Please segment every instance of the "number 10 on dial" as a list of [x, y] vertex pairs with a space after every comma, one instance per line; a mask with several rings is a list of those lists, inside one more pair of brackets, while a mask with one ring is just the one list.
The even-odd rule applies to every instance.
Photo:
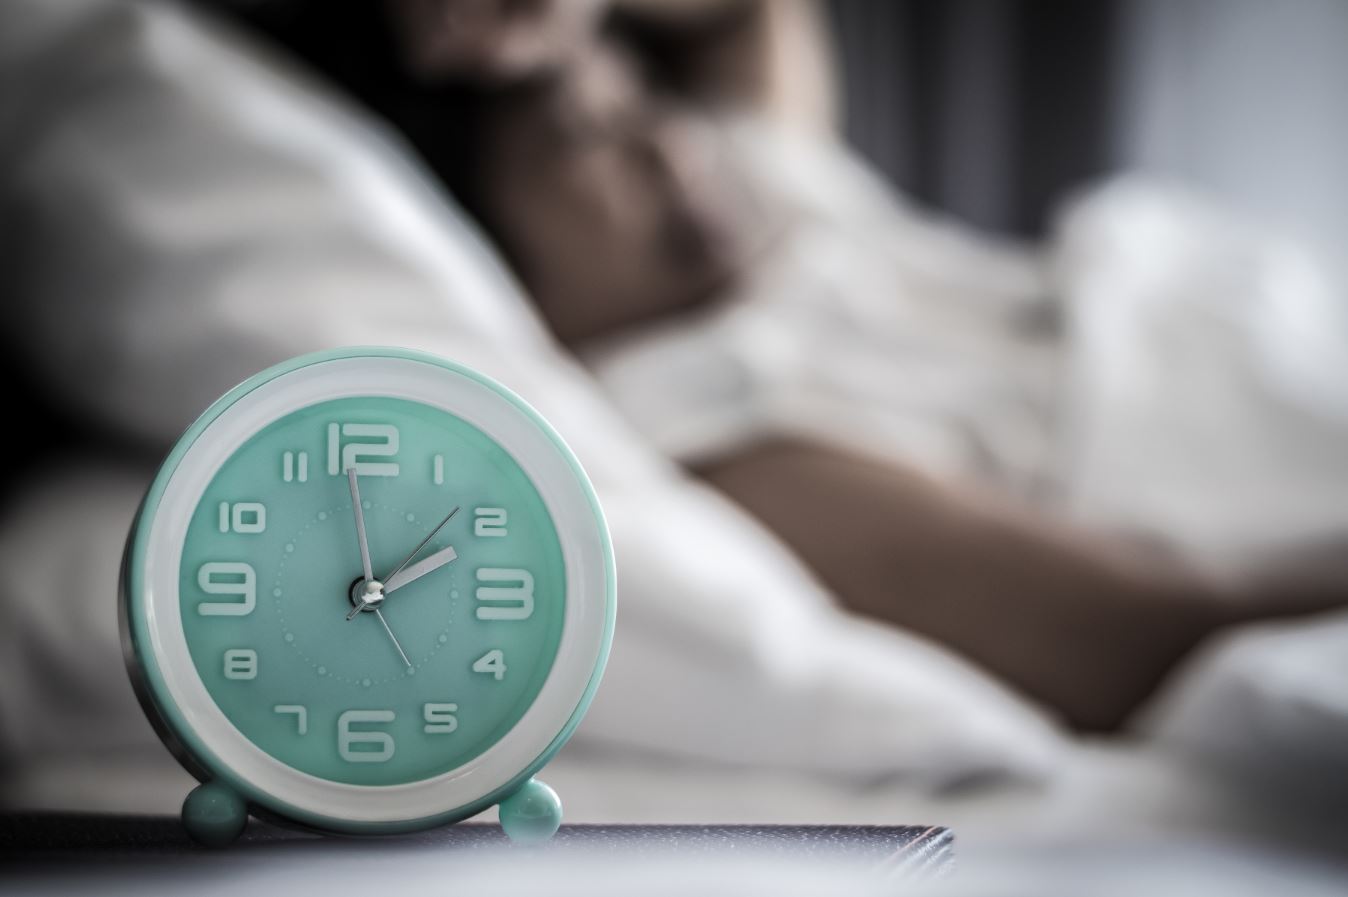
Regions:
[[557, 796], [533, 777], [575, 728], [598, 684], [612, 631], [616, 598], [611, 550], [596, 498], [580, 466], [556, 433], [516, 396], [473, 372], [439, 358], [394, 349], [352, 349], [296, 359], [249, 380], [221, 399], [187, 432], [162, 466], [130, 533], [122, 590], [128, 666], [148, 714], [202, 784], [183, 805], [189, 832], [204, 843], [224, 843], [238, 834], [251, 811], [327, 832], [396, 833], [456, 821], [500, 803], [502, 825], [517, 839], [545, 837], [561, 820]]

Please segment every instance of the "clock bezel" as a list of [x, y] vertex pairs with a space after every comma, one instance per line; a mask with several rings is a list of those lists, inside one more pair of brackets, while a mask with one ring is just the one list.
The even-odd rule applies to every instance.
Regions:
[[[128, 666], [142, 698], [165, 739], [196, 776], [224, 782], [262, 810], [313, 828], [358, 833], [413, 830], [465, 818], [497, 802], [544, 765], [569, 737], [590, 703], [604, 667], [612, 637], [616, 599], [613, 556], [603, 515], [591, 485], [574, 454], [540, 415], [511, 391], [470, 369], [432, 355], [402, 349], [361, 347], [303, 356], [260, 373], [218, 400], [182, 437], [160, 469], [132, 526], [122, 583], [123, 617]], [[428, 779], [388, 786], [355, 785], [323, 779], [285, 765], [251, 742], [217, 706], [192, 662], [181, 622], [178, 570], [189, 519], [218, 468], [260, 430], [285, 415], [325, 400], [378, 395], [420, 402], [456, 415], [482, 430], [512, 455], [540, 493], [561, 545], [567, 588], [562, 634], [551, 670], [528, 710], [502, 738], [465, 764]]]

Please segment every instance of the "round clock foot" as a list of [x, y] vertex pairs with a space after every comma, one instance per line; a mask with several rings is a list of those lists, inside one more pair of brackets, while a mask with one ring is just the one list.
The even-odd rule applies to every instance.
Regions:
[[560, 826], [562, 817], [562, 805], [559, 797], [551, 787], [535, 779], [529, 779], [516, 791], [499, 804], [499, 816], [502, 827], [511, 840], [520, 844], [531, 844], [543, 842], [552, 837]]
[[248, 814], [245, 802], [235, 791], [214, 782], [208, 782], [193, 789], [184, 801], [181, 817], [187, 832], [193, 840], [206, 847], [223, 847], [233, 842], [242, 832], [247, 822]]

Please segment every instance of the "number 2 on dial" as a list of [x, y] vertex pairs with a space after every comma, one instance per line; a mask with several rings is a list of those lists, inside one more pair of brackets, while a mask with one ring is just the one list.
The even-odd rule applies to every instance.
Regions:
[[474, 534], [479, 537], [505, 537], [508, 533], [507, 527], [508, 513], [505, 508], [493, 507], [479, 507], [474, 510]]

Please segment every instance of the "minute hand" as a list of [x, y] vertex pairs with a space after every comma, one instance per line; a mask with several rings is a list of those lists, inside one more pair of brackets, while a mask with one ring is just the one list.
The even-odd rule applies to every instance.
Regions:
[[449, 546], [397, 572], [384, 583], [384, 593], [388, 594], [430, 573], [451, 562], [457, 558], [457, 553], [453, 547]]

